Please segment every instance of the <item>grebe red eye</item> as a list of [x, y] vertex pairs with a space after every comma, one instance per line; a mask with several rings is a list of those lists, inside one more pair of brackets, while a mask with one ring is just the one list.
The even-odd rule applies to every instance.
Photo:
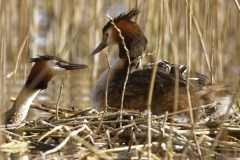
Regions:
[[55, 62], [55, 66], [56, 64], [58, 67], [59, 63], [60, 62]]

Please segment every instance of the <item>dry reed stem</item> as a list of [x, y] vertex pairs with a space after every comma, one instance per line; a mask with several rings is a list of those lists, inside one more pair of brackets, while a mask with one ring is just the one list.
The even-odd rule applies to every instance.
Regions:
[[38, 140], [39, 142], [47, 136], [54, 132], [63, 128], [63, 126], [56, 126], [56, 127], [52, 129], [48, 132], [41, 136]]
[[[174, 137], [172, 138], [173, 142], [179, 143], [177, 144], [187, 145], [187, 144], [191, 146], [192, 147], [196, 147], [196, 144], [194, 143], [189, 142], [188, 139], [179, 137]], [[110, 152], [119, 151], [126, 150], [129, 148], [127, 147], [123, 147], [119, 148], [117, 148], [105, 150], [101, 151], [103, 152]], [[211, 151], [203, 147], [201, 147], [199, 148], [207, 152], [216, 154], [217, 155], [222, 155], [216, 152], [212, 151]], [[144, 147], [144, 145], [138, 145], [136, 146], [131, 146], [131, 149], [134, 149], [138, 147]], [[168, 137], [169, 139], [169, 135], [167, 134], [165, 134], [166, 138]], [[159, 146], [159, 143], [156, 143], [156, 142], [152, 144], [151, 144], [150, 148], [153, 144], [158, 144]], [[168, 127], [169, 129], [171, 128], [169, 127]], [[146, 148], [148, 146], [147, 144]]]
[[235, 3], [240, 13], [240, 6], [237, 0], [234, 0]]
[[[167, 24], [169, 28], [170, 32], [171, 40], [172, 38], [171, 42], [171, 46], [173, 54], [174, 64], [178, 64], [178, 61], [176, 53], [176, 48], [174, 40], [175, 37], [174, 37], [172, 25], [171, 18], [170, 14], [169, 7], [166, 0], [164, 2], [164, 7], [166, 11], [167, 15]], [[176, 67], [175, 68], [175, 75], [176, 79], [175, 77], [174, 92], [174, 103], [173, 116], [176, 116], [176, 112], [178, 109], [178, 99], [179, 83], [179, 73]], [[173, 131], [170, 131], [170, 137], [168, 140], [167, 147], [168, 145], [167, 149], [172, 148], [172, 139], [171, 135], [172, 136], [171, 132]], [[167, 152], [170, 156], [172, 153], [172, 151], [167, 151]], [[172, 122], [173, 124], [173, 119]], [[169, 145], [171, 146], [168, 146]], [[167, 154], [166, 155], [167, 157]]]
[[9, 135], [17, 138], [21, 138], [20, 137], [19, 135], [12, 132], [8, 131], [4, 129], [0, 129], [1, 132], [4, 132], [0, 134], [4, 134], [3, 133], [6, 135]]
[[[57, 127], [53, 125], [52, 124], [47, 122], [43, 120], [40, 120], [39, 123], [44, 126], [50, 128], [48, 127], [53, 128]], [[61, 129], [58, 130], [63, 131]], [[37, 128], [36, 126], [35, 128]]]
[[[195, 26], [197, 30], [197, 32], [199, 36], [202, 47], [205, 57], [205, 59], [210, 73], [211, 69], [210, 64], [206, 49], [205, 44], [203, 39], [202, 34], [199, 28], [199, 26], [196, 19], [193, 14], [192, 12], [188, 13], [191, 14], [191, 19], [192, 17]], [[187, 0], [186, 1], [186, 5], [190, 11], [190, 8], [187, 2]]]
[[106, 51], [106, 56], [108, 67], [109, 68], [108, 71], [107, 79], [106, 83], [105, 92], [105, 107], [104, 111], [100, 120], [100, 123], [97, 129], [95, 134], [97, 135], [101, 126], [103, 119], [104, 116], [107, 111], [108, 105], [107, 101], [108, 95], [108, 88], [110, 75], [111, 69], [110, 61], [109, 60], [108, 54]]
[[[158, 61], [160, 57], [160, 52], [162, 39], [161, 37], [160, 39], [158, 35], [157, 45], [157, 54], [154, 61], [155, 63], [154, 62], [154, 67], [152, 73], [149, 89], [148, 93], [147, 106], [148, 114], [147, 114], [148, 129], [147, 127], [148, 134], [147, 134], [148, 139], [147, 143], [148, 141], [148, 146], [150, 146], [150, 145], [152, 141], [151, 136], [152, 138], [151, 134], [152, 130], [151, 129], [151, 108], [153, 92], [155, 81], [156, 74], [157, 70], [157, 61]], [[151, 148], [152, 147], [148, 147], [148, 159], [150, 159], [152, 157], [152, 153]], [[158, 34], [159, 36], [160, 30], [160, 21], [158, 18]]]
[[58, 113], [58, 107], [59, 101], [61, 97], [62, 93], [63, 85], [61, 85], [58, 99], [57, 98], [56, 109], [56, 119], [59, 120]]
[[215, 49], [214, 47], [215, 39], [215, 34], [214, 30], [212, 30], [211, 39], [211, 60], [210, 64], [211, 68], [210, 72], [211, 84], [214, 84], [215, 83], [213, 71], [213, 62], [215, 51], [214, 53]]
[[[191, 46], [192, 40], [192, 8], [192, 4], [191, 0], [189, 0], [189, 6], [187, 5], [189, 10], [188, 15], [189, 15], [188, 19], [189, 23], [189, 28], [188, 26], [189, 31], [188, 38], [188, 48], [187, 53], [188, 51], [187, 64], [187, 82], [186, 87], [187, 91], [188, 103], [190, 117], [192, 128], [192, 134], [194, 138], [194, 140], [196, 144], [197, 149], [200, 160], [202, 156], [201, 150], [200, 150], [196, 135], [195, 134], [195, 130], [194, 132], [195, 127], [195, 123], [193, 117], [194, 119], [193, 114], [192, 105], [190, 91], [190, 78], [191, 62], [191, 54], [192, 50]], [[186, 2], [188, 5], [187, 1]]]
[[[14, 71], [8, 74], [7, 74], [6, 78], [11, 78], [12, 75], [14, 75], [14, 81], [16, 81], [16, 75], [19, 64], [20, 58], [22, 54], [24, 48], [28, 40], [28, 34], [27, 34], [24, 40], [24, 41], [21, 46], [18, 54], [16, 63]], [[4, 78], [5, 77], [1, 78], [4, 79]]]
[[109, 130], [107, 130], [106, 133], [109, 146], [110, 150], [111, 149], [113, 148], [111, 144], [111, 138], [109, 132]]
[[[157, 69], [157, 62], [159, 58], [159, 52], [160, 52], [158, 47], [158, 49], [157, 54], [155, 58], [154, 68], [153, 69], [150, 83], [147, 102], [147, 107], [148, 115], [147, 113], [148, 121], [148, 147], [149, 145], [150, 147], [151, 141], [151, 113], [152, 115], [151, 111], [151, 107], [153, 92], [155, 80]], [[151, 148], [149, 147], [148, 150], [148, 157], [150, 160], [151, 154]]]
[[[121, 151], [128, 150], [129, 147], [127, 145], [126, 147], [122, 147], [110, 149], [99, 151], [104, 153], [111, 152], [117, 152]], [[145, 145], [137, 145], [131, 146], [132, 151], [134, 149], [135, 149], [147, 147], [150, 147], [151, 148], [153, 144], [149, 145], [151, 146]]]
[[128, 143], [128, 152], [132, 151], [131, 150], [131, 147], [133, 143], [134, 139], [134, 135], [136, 134], [132, 133], [131, 133], [129, 142]]
[[[61, 119], [58, 121], [51, 122], [54, 124], [59, 124], [75, 120], [79, 120], [90, 119], [98, 119], [102, 116], [100, 115], [95, 115], [91, 116], [86, 116], [73, 118]], [[104, 118], [115, 117], [120, 115], [121, 113], [119, 110], [118, 112], [110, 113], [106, 115], [106, 113], [104, 117]], [[128, 115], [128, 114], [127, 112], [123, 112], [123, 115]]]
[[106, 58], [109, 70], [108, 68], [108, 74], [106, 83], [105, 94], [105, 108], [104, 112], [106, 112], [108, 107], [107, 99], [108, 95], [108, 88], [110, 75], [111, 69], [110, 61], [109, 60], [108, 54], [106, 51]]
[[[121, 33], [121, 31], [122, 30], [118, 29], [113, 20], [108, 14], [107, 16], [111, 21], [111, 23], [118, 32], [121, 39], [122, 39], [122, 43], [126, 52], [126, 55], [128, 59], [128, 66], [126, 76], [123, 87], [122, 95], [121, 100], [120, 120], [121, 122], [122, 118], [122, 114], [123, 106], [124, 98], [126, 87], [126, 85], [128, 80], [128, 76], [130, 72], [130, 67], [131, 63], [129, 55], [129, 51], [127, 47], [126, 46], [124, 39], [124, 38]], [[120, 123], [120, 126], [122, 126], [122, 123]]]
[[[148, 152], [146, 152], [143, 150], [139, 148], [135, 149], [141, 153], [141, 154], [146, 155], [148, 156], [146, 157], [150, 160], [151, 158], [155, 160], [161, 160], [158, 156], [151, 154], [150, 156]], [[152, 147], [147, 147], [150, 148]], [[141, 157], [142, 157], [142, 156], [141, 155]], [[138, 158], [139, 158], [139, 157], [138, 156]]]
[[[69, 140], [71, 138], [74, 136], [78, 136], [79, 132], [81, 132], [87, 128], [88, 128], [87, 125], [84, 125], [83, 127], [77, 130], [70, 132], [68, 136], [65, 138], [63, 142], [58, 145], [58, 146], [53, 149], [47, 151], [42, 154], [44, 156], [45, 156], [52, 153], [56, 152], [62, 148], [64, 147], [64, 146]], [[100, 156], [105, 158], [107, 159], [111, 159], [107, 154], [99, 152], [96, 148], [83, 139], [84, 138], [79, 137], [84, 145], [89, 149], [94, 152]], [[67, 126], [64, 126], [69, 132], [70, 130]]]
[[[188, 139], [179, 137], [172, 137], [173, 142], [175, 142], [184, 146], [189, 145], [189, 146], [194, 148], [195, 146], [196, 148], [196, 143], [191, 143]], [[199, 148], [207, 152], [212, 153], [218, 155], [222, 155], [216, 152], [203, 147], [199, 146]], [[167, 134], [164, 135], [167, 137], [169, 137], [169, 135]], [[169, 127], [168, 127], [169, 129], [171, 128]]]

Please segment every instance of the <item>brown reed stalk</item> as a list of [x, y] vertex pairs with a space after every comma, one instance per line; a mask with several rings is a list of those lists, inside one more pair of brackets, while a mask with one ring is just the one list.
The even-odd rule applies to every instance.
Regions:
[[63, 85], [61, 85], [58, 99], [57, 98], [56, 109], [56, 116], [57, 122], [59, 119], [58, 114], [58, 110], [59, 106], [58, 108], [59, 101], [61, 97], [62, 93]]
[[240, 6], [237, 0], [234, 0], [235, 3], [240, 13]]
[[109, 70], [108, 68], [108, 74], [106, 83], [105, 92], [105, 107], [104, 111], [100, 120], [100, 123], [97, 129], [95, 134], [97, 135], [102, 124], [104, 116], [107, 111], [108, 107], [107, 99], [108, 97], [108, 87], [110, 75], [111, 69], [110, 60], [109, 62], [108, 52], [106, 52], [106, 57]]
[[[171, 18], [168, 4], [166, 0], [164, 2], [164, 9], [166, 10], [167, 16], [167, 24], [169, 28], [170, 32], [171, 40], [171, 46], [173, 54], [174, 64], [178, 64], [178, 61], [176, 53], [175, 38], [173, 34], [173, 30]], [[177, 116], [176, 115], [176, 111], [178, 110], [178, 102], [179, 80], [179, 71], [178, 73], [176, 66], [175, 68], [175, 81], [174, 88], [175, 86], [174, 93], [174, 102], [173, 117]], [[169, 144], [168, 148], [172, 148], [172, 136], [171, 138], [173, 130], [172, 126], [171, 124], [170, 136], [168, 140], [168, 146]], [[170, 155], [172, 154], [172, 150], [171, 149], [169, 153]], [[173, 120], [172, 118], [172, 122], [173, 124]]]
[[[122, 43], [126, 52], [126, 55], [128, 59], [128, 66], [126, 76], [123, 87], [122, 95], [121, 100], [121, 107], [120, 112], [121, 110], [120, 114], [121, 112], [120, 117], [120, 122], [122, 119], [122, 114], [123, 106], [124, 98], [126, 87], [126, 85], [128, 80], [128, 76], [130, 72], [130, 67], [131, 63], [129, 55], [129, 51], [127, 47], [126, 46], [124, 39], [124, 38], [121, 33], [121, 31], [122, 30], [118, 29], [113, 20], [109, 15], [107, 15], [108, 17], [111, 21], [111, 23], [118, 32], [121, 39], [122, 39]], [[120, 123], [120, 126], [122, 126], [122, 123]]]
[[192, 38], [191, 40], [192, 36], [192, 4], [193, 2], [190, 0], [186, 0], [186, 4], [188, 8], [188, 17], [189, 25], [188, 30], [189, 28], [188, 41], [188, 48], [187, 67], [187, 85], [186, 85], [188, 101], [189, 112], [192, 128], [192, 134], [194, 138], [194, 142], [195, 141], [198, 153], [198, 154], [201, 160], [202, 155], [197, 139], [196, 135], [195, 134], [195, 124], [193, 114], [191, 98], [190, 91], [190, 80], [191, 62], [191, 57], [192, 47], [191, 49]]
[[213, 66], [214, 52], [215, 51], [214, 48], [215, 38], [215, 34], [214, 30], [212, 30], [211, 39], [211, 55], [210, 64], [211, 68], [210, 72], [211, 84], [214, 84], [215, 83], [213, 71]]

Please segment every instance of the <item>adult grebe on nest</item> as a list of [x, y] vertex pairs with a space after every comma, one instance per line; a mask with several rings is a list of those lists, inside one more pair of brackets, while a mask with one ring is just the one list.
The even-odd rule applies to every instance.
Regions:
[[[126, 87], [123, 105], [124, 109], [127, 109], [143, 111], [147, 109], [147, 101], [149, 88], [153, 67], [153, 65], [142, 66], [139, 57], [143, 55], [147, 45], [147, 39], [138, 24], [130, 20], [140, 12], [135, 8], [127, 12], [122, 13], [113, 19], [114, 25], [120, 30], [125, 42], [131, 62], [131, 68]], [[181, 65], [173, 65], [165, 61], [159, 61], [154, 85], [151, 108], [152, 113], [156, 115], [162, 114], [167, 111], [172, 112], [173, 110], [174, 102], [175, 78], [176, 80], [175, 71], [175, 66], [179, 72], [178, 110], [182, 110], [188, 108], [188, 99], [186, 86], [187, 68]], [[118, 45], [119, 49], [119, 56], [111, 67], [109, 80], [107, 101], [109, 107], [120, 109], [122, 93], [127, 71], [129, 64], [125, 49], [118, 31], [116, 29], [110, 20], [102, 29], [103, 36], [102, 41], [93, 52], [92, 55], [93, 55], [99, 52], [107, 46]], [[215, 111], [215, 117], [223, 114], [227, 111], [227, 107], [231, 102], [232, 95], [230, 94], [229, 87], [223, 84], [215, 85], [217, 84], [211, 84], [209, 80], [206, 76], [190, 71], [190, 83], [191, 101], [194, 107], [199, 106], [199, 104], [207, 104], [215, 102], [220, 103], [223, 107]], [[91, 106], [100, 111], [104, 110], [105, 106], [105, 91], [108, 72], [107, 68], [98, 80], [93, 88], [91, 95]]]

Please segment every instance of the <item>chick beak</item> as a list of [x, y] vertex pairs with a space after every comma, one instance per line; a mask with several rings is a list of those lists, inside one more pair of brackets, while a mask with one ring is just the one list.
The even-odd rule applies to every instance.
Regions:
[[96, 54], [106, 47], [107, 47], [107, 43], [106, 40], [103, 40], [96, 48], [92, 53], [91, 56]]
[[59, 67], [63, 68], [67, 70], [71, 70], [82, 69], [87, 68], [90, 66], [82, 64], [76, 64], [68, 63], [66, 64], [59, 64]]

